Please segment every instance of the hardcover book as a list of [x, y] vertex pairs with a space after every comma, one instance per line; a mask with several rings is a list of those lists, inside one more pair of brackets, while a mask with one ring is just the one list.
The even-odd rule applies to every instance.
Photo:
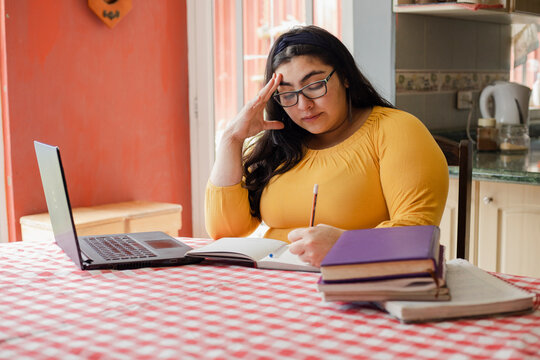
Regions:
[[407, 289], [393, 290], [385, 290], [364, 292], [334, 293], [323, 293], [323, 300], [328, 301], [356, 302], [361, 301], [398, 301], [446, 301], [450, 300], [451, 296], [448, 288], [444, 287], [428, 289], [421, 289], [421, 286], [411, 285]]
[[444, 255], [444, 246], [440, 244], [439, 259], [435, 277], [405, 277], [382, 280], [373, 280], [365, 279], [354, 281], [324, 281], [321, 276], [317, 284], [317, 288], [322, 295], [325, 301], [344, 301], [348, 302], [363, 301], [411, 300], [445, 301], [450, 299], [450, 294], [449, 289], [445, 286], [446, 270]]
[[[375, 281], [335, 282], [329, 283], [325, 281], [321, 277], [317, 283], [317, 288], [320, 292], [335, 293], [373, 292], [382, 291], [409, 291], [414, 288], [424, 290], [429, 290], [437, 288], [437, 284], [431, 277], [408, 277], [385, 280]], [[439, 286], [444, 286], [445, 284], [443, 279], [439, 279]]]
[[354, 230], [344, 232], [322, 261], [321, 266], [321, 273], [324, 281], [332, 281], [362, 279], [386, 279], [384, 278], [431, 276], [435, 274], [439, 260], [439, 238], [440, 232], [437, 226], [426, 225], [422, 226], [411, 226]]

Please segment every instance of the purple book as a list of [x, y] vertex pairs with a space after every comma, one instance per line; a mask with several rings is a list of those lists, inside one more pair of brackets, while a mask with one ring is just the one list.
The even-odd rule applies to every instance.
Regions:
[[426, 275], [436, 273], [439, 260], [439, 238], [440, 232], [437, 226], [426, 225], [424, 226], [412, 226], [353, 230], [344, 232], [323, 260], [321, 264], [321, 272], [323, 280], [338, 280], [393, 277], [397, 276]]
[[[438, 281], [442, 285], [444, 284], [446, 276], [446, 266], [444, 257], [445, 253], [445, 249], [444, 245], [439, 245], [439, 255], [437, 265], [435, 272], [435, 279], [432, 274], [428, 272], [402, 274], [388, 275], [377, 277], [351, 278], [340, 280], [323, 280], [322, 275], [320, 278], [318, 284], [327, 284], [358, 283], [371, 282], [369, 283], [391, 280], [402, 279], [406, 278], [411, 279], [416, 279], [421, 278], [426, 279], [430, 279], [433, 281]], [[401, 281], [406, 282], [406, 279]]]

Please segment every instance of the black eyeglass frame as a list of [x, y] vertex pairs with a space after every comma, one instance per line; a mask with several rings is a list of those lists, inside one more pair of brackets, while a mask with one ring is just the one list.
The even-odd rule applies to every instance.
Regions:
[[[319, 80], [306, 85], [299, 90], [282, 92], [280, 93], [276, 92], [273, 96], [274, 100], [281, 106], [284, 108], [294, 106], [298, 104], [300, 92], [307, 98], [313, 100], [322, 97], [326, 95], [328, 90], [327, 88], [327, 84], [331, 77], [337, 69], [333, 69], [330, 73], [325, 79]], [[305, 94], [303, 90], [313, 85], [320, 83], [324, 83], [325, 89], [324, 94], [315, 97], [311, 97]], [[296, 100], [294, 104], [290, 105], [283, 105], [279, 100], [279, 96], [283, 95], [286, 94], [296, 94]]]

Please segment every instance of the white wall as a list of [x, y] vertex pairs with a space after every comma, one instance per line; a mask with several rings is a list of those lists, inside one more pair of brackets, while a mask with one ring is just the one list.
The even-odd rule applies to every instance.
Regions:
[[353, 1], [353, 27], [354, 31], [353, 54], [362, 72], [372, 83], [382, 96], [391, 102], [395, 104], [395, 16], [392, 9], [392, 1], [388, 0], [383, 1], [379, 0], [364, 0], [360, 1]]

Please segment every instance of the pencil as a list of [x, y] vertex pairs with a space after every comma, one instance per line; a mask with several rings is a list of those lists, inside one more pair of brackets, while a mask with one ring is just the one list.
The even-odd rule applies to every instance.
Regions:
[[310, 222], [310, 227], [314, 226], [314, 223], [316, 206], [318, 191], [318, 184], [314, 184], [313, 193], [313, 199], [311, 215]]

